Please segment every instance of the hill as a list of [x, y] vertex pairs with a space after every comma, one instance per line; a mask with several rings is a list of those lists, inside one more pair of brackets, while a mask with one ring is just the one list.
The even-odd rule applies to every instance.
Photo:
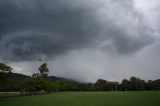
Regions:
[[[62, 80], [67, 82], [72, 85], [79, 84], [79, 82], [69, 79], [67, 79], [55, 76], [49, 76], [48, 79], [48, 81], [53, 82], [53, 81]], [[30, 77], [32, 76], [29, 76], [17, 73], [13, 73], [13, 77], [17, 83], [20, 83], [21, 82], [25, 79]]]

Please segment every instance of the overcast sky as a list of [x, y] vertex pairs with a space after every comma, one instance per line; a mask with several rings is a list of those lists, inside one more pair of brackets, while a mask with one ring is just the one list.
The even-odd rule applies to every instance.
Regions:
[[[160, 0], [0, 0], [0, 62], [6, 63], [12, 66], [15, 72], [30, 75], [38, 72], [38, 68], [43, 62], [47, 62], [50, 71], [50, 75], [73, 79], [85, 82], [94, 82], [100, 78], [111, 81], [120, 81], [124, 78], [129, 78], [133, 76], [139, 77], [146, 80], [152, 79], [152, 80], [160, 78], [160, 8]], [[41, 57], [42, 62], [37, 60]]]

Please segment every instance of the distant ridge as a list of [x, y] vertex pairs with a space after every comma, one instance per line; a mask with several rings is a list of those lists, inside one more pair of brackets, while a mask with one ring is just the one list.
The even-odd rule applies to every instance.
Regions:
[[[80, 83], [74, 80], [63, 78], [55, 76], [49, 76], [48, 79], [48, 81], [53, 82], [53, 81], [62, 80], [67, 82], [73, 85], [73, 84], [77, 84]], [[28, 76], [23, 74], [16, 73], [13, 73], [13, 76], [17, 83], [20, 83], [21, 82], [27, 78], [31, 77], [32, 76]]]

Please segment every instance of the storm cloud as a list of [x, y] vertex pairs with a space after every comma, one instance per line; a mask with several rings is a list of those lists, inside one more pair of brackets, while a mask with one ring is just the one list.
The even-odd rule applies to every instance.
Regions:
[[[50, 69], [55, 71], [49, 74], [80, 80], [87, 81], [91, 81], [101, 77], [103, 78], [114, 79], [108, 75], [117, 73], [116, 69], [113, 67], [120, 67], [120, 69], [124, 69], [127, 74], [123, 74], [116, 78], [118, 80], [122, 77], [129, 77], [138, 71], [129, 72], [135, 69], [143, 72], [146, 68], [145, 63], [150, 64], [149, 58], [152, 59], [154, 53], [154, 57], [159, 57], [157, 51], [159, 51], [158, 45], [159, 39], [160, 24], [158, 22], [160, 8], [158, 6], [158, 0], [154, 0], [150, 2], [143, 0], [140, 2], [137, 0], [65, 0], [6, 0], [4, 1], [0, 1], [0, 61], [8, 63], [15, 67], [15, 71], [21, 68], [21, 72], [26, 74], [30, 73], [32, 74], [38, 65], [37, 58], [44, 58], [44, 60], [50, 64]], [[140, 68], [135, 65], [142, 56], [141, 62], [144, 64]], [[158, 67], [155, 63], [150, 66], [146, 66], [151, 70], [148, 73], [154, 69], [150, 67]], [[149, 73], [144, 76], [145, 80], [146, 79], [155, 77], [148, 77]], [[123, 64], [119, 64], [120, 61], [129, 64], [126, 66]], [[160, 74], [157, 68], [153, 73]], [[92, 77], [89, 77], [83, 73], [91, 74]], [[23, 62], [27, 66], [21, 65]], [[54, 70], [55, 66], [57, 71]], [[34, 66], [28, 66], [32, 64]], [[54, 64], [54, 68], [51, 66]], [[32, 70], [30, 72], [26, 70]], [[144, 52], [146, 49], [147, 53]], [[139, 54], [144, 53], [143, 55]]]

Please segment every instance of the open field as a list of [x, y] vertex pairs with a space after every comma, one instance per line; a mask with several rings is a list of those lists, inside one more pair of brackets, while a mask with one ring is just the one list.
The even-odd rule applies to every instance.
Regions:
[[9, 97], [16, 96], [20, 96], [22, 94], [19, 92], [0, 92], [0, 98], [3, 97]]
[[0, 98], [0, 106], [160, 106], [160, 92], [60, 92], [58, 93], [49, 94], [45, 95], [29, 96], [14, 97], [6, 98]]

